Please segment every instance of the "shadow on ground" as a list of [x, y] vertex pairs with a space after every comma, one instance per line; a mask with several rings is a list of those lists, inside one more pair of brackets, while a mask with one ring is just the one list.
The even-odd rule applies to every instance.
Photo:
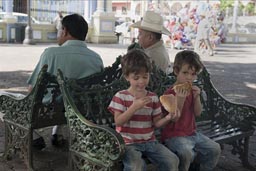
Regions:
[[252, 64], [230, 63], [210, 62], [206, 62], [205, 65], [211, 75], [211, 78], [213, 82], [216, 87], [226, 98], [236, 102], [243, 103], [251, 104], [256, 106], [256, 102], [255, 98], [256, 94], [256, 85], [255, 68], [256, 64]]
[[31, 73], [31, 71], [12, 71], [8, 72], [0, 72], [0, 89], [6, 90], [14, 92], [26, 93], [27, 91], [28, 84], [26, 82], [29, 77]]

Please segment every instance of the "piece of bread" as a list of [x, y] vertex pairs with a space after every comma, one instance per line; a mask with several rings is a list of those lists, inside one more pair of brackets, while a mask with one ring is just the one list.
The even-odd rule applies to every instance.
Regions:
[[160, 96], [160, 101], [164, 108], [170, 113], [175, 113], [177, 104], [176, 99], [174, 95], [170, 94], [171, 95], [164, 95]]
[[180, 90], [182, 90], [190, 92], [192, 88], [192, 83], [188, 82], [185, 83], [179, 84], [178, 84], [173, 87], [173, 88], [175, 91]]

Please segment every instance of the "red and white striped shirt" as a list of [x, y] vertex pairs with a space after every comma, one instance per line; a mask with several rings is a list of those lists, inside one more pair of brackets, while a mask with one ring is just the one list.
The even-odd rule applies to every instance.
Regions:
[[[148, 92], [147, 95], [148, 96], [152, 99], [152, 102], [148, 104], [143, 108], [140, 109], [134, 113], [134, 114], [128, 122], [121, 126], [116, 126], [116, 131], [120, 133], [122, 136], [126, 144], [140, 143], [155, 140], [153, 118], [158, 116], [162, 113], [161, 109], [161, 105], [159, 101], [158, 97], [155, 93], [151, 92]], [[132, 104], [134, 99], [134, 96], [127, 90], [122, 90], [115, 94], [108, 108], [110, 112], [114, 114], [116, 110], [122, 113], [126, 111]]]

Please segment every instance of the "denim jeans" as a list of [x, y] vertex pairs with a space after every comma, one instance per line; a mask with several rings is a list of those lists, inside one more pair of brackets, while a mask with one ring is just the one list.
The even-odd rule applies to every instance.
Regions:
[[165, 145], [179, 157], [180, 162], [179, 167], [179, 171], [188, 171], [191, 162], [195, 159], [195, 155], [198, 160], [199, 158], [200, 166], [200, 171], [212, 171], [215, 167], [217, 164], [221, 151], [220, 145], [199, 132], [196, 132], [195, 134], [191, 136], [181, 137], [175, 137], [165, 140]]
[[128, 145], [126, 145], [126, 150], [123, 161], [124, 167], [124, 171], [146, 171], [146, 164], [143, 158], [142, 159], [142, 155], [146, 157], [154, 164], [155, 164], [158, 169], [158, 171], [178, 171], [179, 160], [178, 157], [167, 148], [163, 145], [159, 143], [156, 141], [153, 141], [144, 143], [139, 143]]

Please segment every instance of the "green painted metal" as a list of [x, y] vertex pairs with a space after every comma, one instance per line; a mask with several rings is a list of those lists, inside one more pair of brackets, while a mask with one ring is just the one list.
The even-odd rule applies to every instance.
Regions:
[[[115, 161], [107, 162], [108, 157], [104, 156], [105, 151], [100, 150], [90, 151], [98, 148], [99, 146], [104, 145], [100, 142], [106, 142], [109, 137], [96, 131], [98, 129], [102, 129], [103, 125], [114, 130], [115, 126], [112, 114], [106, 109], [114, 94], [118, 91], [129, 87], [126, 81], [122, 76], [120, 62], [120, 55], [112, 66], [107, 68], [102, 72], [89, 77], [78, 80], [70, 80], [64, 79], [60, 70], [58, 78], [63, 96], [66, 110], [66, 115], [69, 119], [70, 139], [71, 163], [76, 170], [92, 170], [96, 168], [104, 170], [111, 170], [110, 168], [116, 164]], [[246, 167], [250, 167], [248, 160], [248, 140], [254, 131], [252, 119], [256, 118], [256, 108], [248, 105], [232, 103], [224, 98], [216, 89], [212, 83], [208, 72], [205, 67], [194, 84], [198, 85], [202, 91], [201, 97], [203, 106], [203, 112], [201, 117], [197, 119], [198, 129], [217, 142], [221, 144], [231, 144], [234, 150], [240, 157]], [[175, 75], [167, 75], [154, 66], [148, 88], [151, 91], [155, 92], [160, 96], [169, 86], [175, 82]], [[122, 156], [124, 145], [119, 134], [115, 133], [118, 146], [114, 148], [110, 146], [104, 147], [108, 151], [114, 150], [119, 152], [116, 159]], [[109, 165], [102, 165], [101, 162], [108, 163], [112, 163]], [[103, 157], [99, 163], [99, 156]], [[86, 169], [81, 169], [86, 165]]]
[[[59, 86], [57, 82], [56, 77], [48, 73], [47, 72], [47, 65], [45, 65], [40, 72], [36, 83], [34, 88], [28, 95], [21, 99], [12, 96], [4, 95], [0, 96], [0, 111], [5, 114], [3, 118], [5, 125], [5, 151], [4, 155], [6, 159], [10, 159], [15, 153], [19, 153], [21, 157], [25, 159], [25, 162], [30, 170], [34, 170], [33, 162], [32, 143], [33, 137], [33, 133], [34, 129], [42, 128], [53, 125], [67, 123], [63, 113], [64, 106], [60, 103], [56, 102], [57, 98], [60, 94]], [[52, 100], [50, 103], [44, 104], [43, 99], [48, 91], [51, 91]]]
[[[0, 96], [0, 111], [4, 113], [6, 143], [5, 150], [5, 157], [8, 158], [16, 152], [19, 152], [26, 160], [30, 169], [33, 170], [33, 160], [31, 144], [32, 140], [32, 133], [34, 129], [41, 128], [52, 125], [66, 123], [66, 117], [69, 131], [69, 165], [71, 170], [88, 171], [93, 171], [98, 170], [105, 171], [120, 170], [121, 160], [125, 150], [125, 145], [123, 139], [115, 130], [113, 115], [106, 109], [114, 94], [118, 91], [127, 88], [128, 84], [122, 75], [120, 63], [121, 56], [119, 56], [112, 66], [106, 68], [101, 72], [85, 78], [79, 79], [66, 79], [59, 69], [57, 78], [47, 72], [47, 66], [43, 67], [40, 73], [36, 84], [32, 92], [22, 99], [16, 99], [11, 96]], [[233, 146], [232, 153], [239, 156], [245, 167], [253, 169], [248, 161], [249, 139], [253, 134], [255, 125], [256, 115], [256, 107], [245, 104], [240, 104], [231, 102], [223, 97], [215, 87], [211, 81], [209, 72], [204, 68], [195, 82], [201, 89], [201, 98], [203, 106], [202, 116], [197, 119], [197, 129], [202, 132], [220, 144], [229, 144]], [[175, 75], [167, 75], [154, 66], [152, 72], [148, 90], [155, 92], [159, 97], [171, 85], [175, 82]], [[42, 100], [48, 90], [51, 92], [53, 100], [48, 104], [44, 104]], [[58, 100], [61, 95], [64, 102]], [[65, 114], [63, 114], [64, 109], [63, 104], [65, 107]]]

